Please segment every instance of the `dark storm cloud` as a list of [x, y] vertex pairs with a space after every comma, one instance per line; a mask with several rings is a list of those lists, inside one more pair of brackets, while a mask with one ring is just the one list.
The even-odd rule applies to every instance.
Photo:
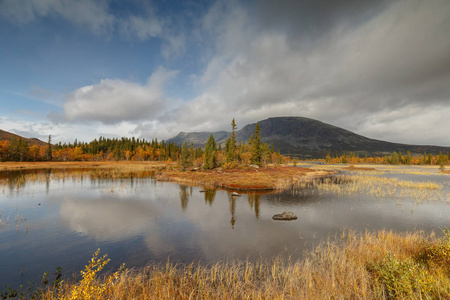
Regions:
[[369, 0], [302, 0], [257, 0], [256, 5], [257, 16], [259, 25], [265, 29], [277, 29], [287, 31], [290, 37], [296, 39], [306, 39], [313, 40], [327, 33], [340, 23], [344, 23], [349, 26], [356, 26], [368, 20], [381, 11], [392, 1], [382, 0], [377, 1]]

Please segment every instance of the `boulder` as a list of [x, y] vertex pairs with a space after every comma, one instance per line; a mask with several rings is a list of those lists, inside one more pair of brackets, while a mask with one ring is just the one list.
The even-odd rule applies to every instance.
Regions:
[[236, 192], [232, 192], [231, 196], [232, 194], [232, 197], [240, 197], [241, 195]]
[[275, 220], [293, 220], [297, 219], [297, 217], [294, 213], [290, 212], [288, 212], [284, 211], [283, 213], [274, 215], [273, 218]]

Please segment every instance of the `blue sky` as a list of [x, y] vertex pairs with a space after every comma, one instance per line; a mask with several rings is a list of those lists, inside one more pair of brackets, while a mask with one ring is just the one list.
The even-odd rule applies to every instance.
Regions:
[[25, 0], [0, 0], [0, 129], [45, 140], [50, 133], [55, 141], [91, 140], [100, 136], [116, 137], [127, 136], [167, 139], [182, 131], [205, 131], [230, 130], [230, 119], [236, 118], [238, 127], [274, 116], [302, 116], [317, 119], [369, 137], [397, 142], [421, 144], [450, 145], [450, 37], [450, 10], [447, 0], [407, 0], [385, 1], [352, 0], [282, 1], [262, 0], [240, 1], [189, 1]]

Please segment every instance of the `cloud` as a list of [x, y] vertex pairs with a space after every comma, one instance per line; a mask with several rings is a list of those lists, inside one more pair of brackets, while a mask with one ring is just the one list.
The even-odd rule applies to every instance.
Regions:
[[[383, 121], [391, 112], [414, 113], [415, 117], [403, 118], [403, 121], [429, 122], [429, 114], [424, 111], [431, 107], [436, 119], [442, 119], [446, 126], [445, 110], [449, 107], [450, 83], [450, 41], [448, 37], [450, 22], [450, 14], [445, 0], [411, 1], [402, 0], [375, 6], [366, 2], [358, 8], [359, 17], [350, 17], [350, 11], [331, 5], [331, 11], [324, 13], [316, 5], [308, 6], [306, 1], [300, 1], [304, 10], [295, 12], [311, 15], [306, 23], [294, 20], [298, 16], [285, 10], [271, 15], [273, 26], [256, 22], [245, 12], [245, 8], [235, 5], [230, 8], [220, 1], [204, 17], [204, 28], [210, 28], [215, 37], [215, 50], [204, 71], [197, 79], [198, 84], [204, 87], [204, 92], [178, 110], [177, 118], [181, 124], [187, 124], [194, 128], [204, 126], [204, 130], [228, 129], [229, 120], [234, 117], [243, 125], [273, 116], [294, 115], [311, 117], [358, 132], [363, 129], [370, 137], [379, 138], [388, 137], [392, 140], [405, 140], [403, 123]], [[408, 135], [411, 141], [419, 142], [418, 135], [428, 141], [438, 144], [450, 139], [449, 132], [438, 128], [434, 140], [425, 139], [428, 134], [424, 127], [417, 126], [415, 135]], [[373, 120], [378, 120], [387, 126], [400, 126], [388, 128], [391, 133], [387, 136], [373, 125]], [[281, 26], [286, 23], [297, 29], [296, 35]], [[314, 40], [301, 37], [315, 31]], [[321, 20], [331, 16], [331, 21]], [[206, 120], [213, 120], [211, 127]]]
[[[235, 118], [240, 127], [252, 122], [276, 116], [303, 116], [318, 119], [374, 138], [411, 143], [442, 144], [449, 139], [447, 116], [450, 104], [450, 14], [446, 0], [407, 0], [385, 1], [353, 0], [282, 1], [260, 0], [255, 3], [242, 3], [238, 1], [216, 1], [201, 15], [184, 16], [184, 21], [159, 15], [152, 6], [147, 6], [136, 14], [126, 13], [112, 15], [107, 2], [87, 2], [101, 17], [94, 22], [90, 13], [76, 21], [75, 16], [81, 14], [81, 9], [74, 8], [74, 17], [66, 15], [73, 3], [65, 0], [49, 0], [41, 2], [2, 1], [0, 14], [9, 19], [15, 18], [23, 23], [35, 21], [39, 17], [52, 16], [56, 14], [89, 27], [94, 32], [117, 30], [125, 38], [147, 41], [156, 38], [161, 39], [161, 53], [164, 58], [183, 58], [185, 69], [180, 68], [180, 74], [190, 73], [186, 84], [195, 91], [194, 96], [180, 100], [169, 99], [164, 87], [177, 73], [163, 68], [157, 69], [145, 84], [119, 79], [104, 79], [95, 84], [78, 88], [67, 96], [62, 114], [52, 113], [52, 121], [77, 123], [101, 125], [104, 132], [110, 132], [125, 123], [127, 130], [119, 132], [136, 134], [146, 138], [168, 138], [182, 131], [205, 131], [230, 130], [230, 119]], [[413, 122], [414, 134], [407, 133], [409, 122]]]
[[82, 120], [99, 121], [105, 123], [116, 123], [124, 121], [132, 121], [150, 119], [158, 117], [166, 108], [169, 100], [165, 97], [163, 89], [165, 83], [176, 75], [177, 71], [172, 71], [162, 68], [158, 68], [148, 79], [147, 83], [143, 85], [127, 81], [116, 79], [107, 79], [101, 80], [99, 84], [81, 87], [70, 94], [64, 106], [64, 115], [69, 121]]
[[5, 0], [0, 3], [0, 14], [13, 23], [26, 24], [34, 22], [40, 18], [60, 16], [77, 25], [88, 27], [94, 33], [99, 35], [110, 31], [113, 25], [114, 20], [114, 16], [108, 12], [108, 7], [106, 1], [82, 0], [78, 1], [64, 0], [46, 0], [38, 1], [16, 0]]

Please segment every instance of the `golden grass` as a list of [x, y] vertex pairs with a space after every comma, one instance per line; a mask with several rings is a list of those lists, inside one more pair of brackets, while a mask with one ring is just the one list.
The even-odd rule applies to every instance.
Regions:
[[90, 274], [88, 286], [84, 277], [79, 283], [65, 283], [58, 287], [45, 290], [41, 299], [73, 299], [74, 291], [79, 294], [83, 292], [81, 286], [85, 285], [90, 289], [97, 290], [101, 288], [103, 292], [97, 299], [382, 299], [386, 297], [404, 299], [448, 299], [450, 295], [450, 244], [448, 237], [440, 240], [433, 234], [427, 235], [422, 232], [396, 233], [389, 231], [359, 234], [352, 232], [343, 233], [335, 242], [325, 242], [312, 251], [302, 260], [294, 261], [280, 257], [253, 262], [236, 260], [218, 262], [210, 265], [192, 264], [187, 265], [170, 263], [162, 264], [153, 264], [143, 268], [130, 270], [100, 277]]
[[88, 161], [84, 162], [0, 162], [0, 171], [6, 170], [35, 169], [70, 169], [85, 168], [104, 169], [119, 168], [123, 169], [125, 168], [129, 169], [144, 168], [153, 168], [164, 167], [168, 164], [166, 162], [144, 161], [145, 162], [127, 161], [120, 161], [116, 162], [110, 161], [102, 161], [94, 162]]
[[331, 174], [330, 172], [318, 171], [306, 168], [290, 167], [272, 167], [270, 168], [225, 169], [220, 169], [204, 171], [205, 170], [198, 170], [194, 172], [181, 172], [177, 170], [164, 170], [156, 175], [156, 179], [162, 181], [170, 181], [192, 185], [225, 189], [250, 191], [261, 190], [280, 190], [288, 188], [300, 181], [311, 180], [314, 178], [327, 176]]
[[338, 185], [328, 181], [317, 183], [315, 185], [320, 193], [334, 193], [341, 196], [344, 195], [353, 195], [358, 193], [371, 195], [380, 198], [387, 198], [387, 197], [410, 199], [420, 203], [424, 201], [433, 201], [448, 202], [450, 198], [446, 197], [442, 184], [438, 184], [434, 182], [417, 182], [400, 180], [395, 178], [387, 178], [374, 176], [354, 175], [349, 176], [345, 176], [343, 180], [347, 183]]

